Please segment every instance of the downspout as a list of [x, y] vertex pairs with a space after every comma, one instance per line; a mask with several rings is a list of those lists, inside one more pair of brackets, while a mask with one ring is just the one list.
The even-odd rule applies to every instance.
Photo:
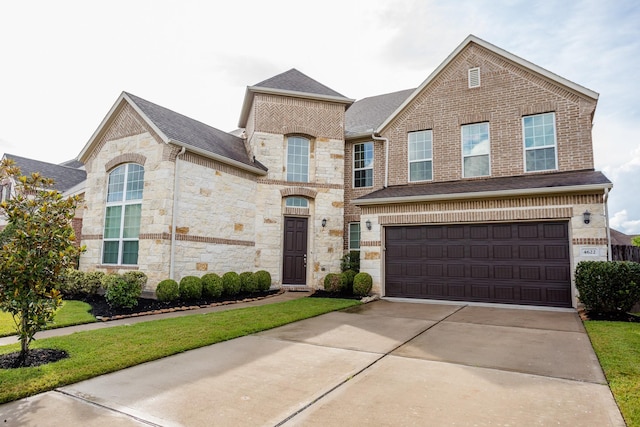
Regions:
[[388, 180], [389, 158], [389, 143], [388, 138], [380, 137], [376, 136], [374, 131], [371, 136], [373, 140], [379, 141], [383, 141], [384, 145], [385, 153], [385, 171], [384, 184], [384, 188], [388, 188]]
[[175, 164], [173, 194], [172, 221], [171, 219], [171, 236], [170, 259], [170, 267], [169, 278], [175, 281], [174, 275], [175, 253], [175, 246], [176, 230], [177, 222], [176, 220], [178, 212], [178, 185], [179, 169], [179, 165], [178, 161], [180, 156], [184, 154], [187, 149], [183, 146], [180, 152], [176, 155]]
[[604, 211], [606, 228], [607, 238], [607, 260], [612, 261], [611, 238], [610, 228], [609, 221], [608, 202], [609, 188], [605, 188], [603, 197]]

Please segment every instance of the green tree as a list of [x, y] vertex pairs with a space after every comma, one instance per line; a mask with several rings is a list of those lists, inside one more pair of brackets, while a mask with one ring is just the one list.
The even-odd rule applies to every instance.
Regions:
[[633, 246], [637, 246], [640, 247], [640, 235], [632, 238], [631, 242]]
[[63, 302], [57, 288], [63, 280], [66, 269], [73, 266], [81, 249], [74, 245], [75, 236], [71, 222], [74, 214], [78, 199], [74, 197], [65, 198], [53, 188], [53, 180], [34, 173], [29, 176], [22, 176], [18, 167], [10, 160], [4, 160], [0, 165], [0, 180], [9, 178], [15, 181], [15, 196], [0, 203], [0, 214], [7, 220], [8, 225], [2, 235], [0, 257], [0, 309], [11, 314], [15, 323], [18, 336], [21, 343], [20, 364], [25, 365], [30, 345], [36, 333], [52, 320], [56, 310]]

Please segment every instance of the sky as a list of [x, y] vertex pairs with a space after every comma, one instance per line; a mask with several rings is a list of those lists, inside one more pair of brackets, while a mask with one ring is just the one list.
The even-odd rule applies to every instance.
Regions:
[[184, 0], [111, 0], [107, 2], [33, 0], [0, 2], [0, 152], [56, 163], [76, 158], [123, 90], [225, 131], [236, 130], [246, 87], [293, 68], [348, 97], [356, 99], [416, 87], [470, 34], [600, 94], [592, 131], [595, 166], [615, 184], [609, 200], [610, 226], [628, 234], [640, 234], [640, 200], [636, 186], [640, 183], [640, 89], [640, 3], [635, 0], [363, 0], [325, 0], [314, 2], [279, 0], [239, 0], [220, 2]]

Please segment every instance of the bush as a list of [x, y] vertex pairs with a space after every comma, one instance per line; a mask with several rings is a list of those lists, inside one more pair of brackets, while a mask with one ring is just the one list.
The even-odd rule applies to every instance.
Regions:
[[218, 274], [214, 273], [208, 273], [201, 277], [203, 287], [202, 292], [203, 297], [208, 298], [217, 298], [221, 296], [223, 291], [222, 279]]
[[254, 273], [257, 283], [257, 290], [260, 291], [265, 292], [269, 290], [271, 286], [271, 276], [269, 272], [264, 270], [260, 270]]
[[79, 271], [76, 269], [70, 268], [65, 271], [64, 279], [57, 289], [62, 293], [64, 297], [70, 299], [76, 297], [82, 298], [91, 295], [96, 294], [101, 284], [101, 280], [104, 275], [102, 272], [91, 272], [91, 273]]
[[353, 270], [347, 270], [342, 273], [342, 278], [343, 286], [344, 286], [346, 290], [351, 290], [353, 287], [354, 277], [356, 276], [357, 272]]
[[135, 283], [140, 289], [142, 291], [146, 285], [148, 279], [146, 274], [140, 271], [128, 271], [121, 276], [129, 283]]
[[257, 280], [252, 272], [244, 272], [239, 275], [241, 283], [241, 291], [244, 292], [251, 293], [256, 292], [258, 287], [257, 284]]
[[324, 289], [329, 292], [340, 292], [342, 289], [342, 284], [341, 275], [334, 273], [330, 273], [325, 276], [324, 283]]
[[106, 274], [103, 279], [102, 284], [105, 289], [105, 298], [109, 305], [114, 307], [129, 308], [137, 306], [142, 289], [139, 285], [139, 282], [135, 280], [126, 281], [124, 277], [117, 274]]
[[85, 287], [90, 294], [96, 294], [102, 285], [102, 281], [106, 273], [99, 271], [94, 271], [92, 272], [84, 272]]
[[350, 251], [348, 254], [344, 255], [341, 261], [341, 271], [354, 270], [356, 273], [360, 271], [360, 251]]
[[628, 312], [640, 299], [640, 264], [626, 261], [582, 261], [576, 266], [575, 280], [580, 299], [588, 312], [610, 315], [622, 314]]
[[372, 277], [369, 273], [361, 272], [355, 276], [353, 284], [353, 293], [358, 296], [364, 296], [368, 295], [372, 288]]
[[173, 301], [177, 300], [180, 296], [179, 288], [179, 284], [175, 280], [171, 279], [167, 279], [162, 281], [158, 284], [155, 292], [158, 300], [162, 302], [166, 302]]
[[223, 293], [228, 296], [235, 296], [240, 292], [241, 288], [241, 283], [240, 278], [238, 274], [234, 272], [226, 272], [222, 277]]
[[202, 297], [203, 287], [202, 281], [199, 277], [193, 276], [184, 276], [180, 281], [179, 286], [179, 290], [180, 298], [186, 301], [191, 300], [197, 300]]

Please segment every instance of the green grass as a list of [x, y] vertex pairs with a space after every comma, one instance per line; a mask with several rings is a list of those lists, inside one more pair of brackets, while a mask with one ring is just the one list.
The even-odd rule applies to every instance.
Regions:
[[[62, 306], [58, 310], [52, 323], [45, 329], [50, 329], [87, 323], [91, 323], [96, 321], [95, 317], [89, 313], [91, 306], [85, 302], [69, 300], [70, 301], [64, 301]], [[0, 337], [12, 335], [16, 334], [14, 322], [10, 313], [0, 311]]]
[[593, 321], [586, 321], [585, 326], [615, 399], [629, 427], [640, 427], [640, 323]]
[[[303, 298], [285, 302], [213, 313], [193, 315], [76, 333], [70, 335], [34, 341], [32, 348], [53, 348], [67, 351], [71, 357], [57, 362], [32, 368], [0, 369], [0, 403], [8, 402], [107, 373], [189, 350], [269, 329], [289, 323], [359, 304], [357, 300], [313, 298]], [[19, 344], [0, 346], [0, 354], [12, 353], [19, 350]]]

